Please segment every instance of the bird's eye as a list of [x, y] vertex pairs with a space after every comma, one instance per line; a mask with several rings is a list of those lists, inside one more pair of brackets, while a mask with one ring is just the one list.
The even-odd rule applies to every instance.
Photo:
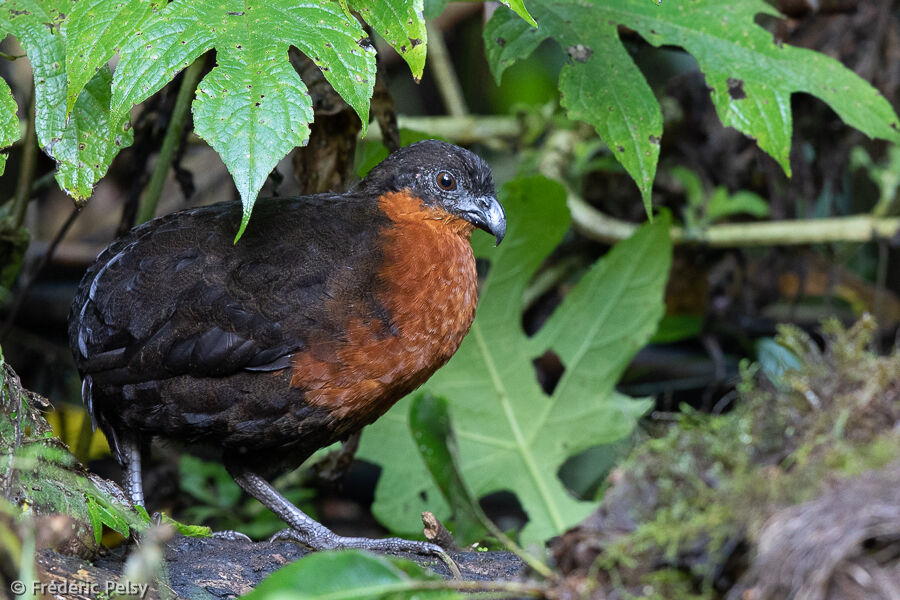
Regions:
[[436, 176], [436, 182], [438, 186], [442, 189], [446, 191], [451, 191], [455, 189], [457, 184], [455, 178], [449, 172], [445, 171], [440, 171]]

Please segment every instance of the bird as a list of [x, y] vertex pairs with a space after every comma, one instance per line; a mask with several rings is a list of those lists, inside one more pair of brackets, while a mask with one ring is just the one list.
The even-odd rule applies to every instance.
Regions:
[[72, 302], [68, 323], [69, 342], [82, 379], [82, 399], [96, 427], [101, 428], [123, 470], [123, 490], [132, 504], [144, 506], [141, 464], [154, 438], [172, 441], [192, 452], [215, 453], [237, 484], [288, 524], [279, 537], [296, 540], [313, 549], [356, 548], [375, 551], [439, 554], [442, 550], [429, 542], [392, 538], [343, 537], [320, 524], [283, 497], [267, 480], [278, 472], [298, 466], [317, 450], [350, 437], [385, 413], [394, 403], [420, 386], [456, 352], [474, 319], [477, 302], [477, 272], [469, 235], [477, 228], [492, 234], [499, 245], [506, 233], [506, 214], [496, 195], [491, 168], [477, 154], [443, 141], [427, 140], [395, 150], [347, 192], [264, 199], [256, 203], [244, 235], [235, 243], [242, 216], [241, 203], [232, 201], [179, 211], [145, 222], [110, 244], [87, 269]]

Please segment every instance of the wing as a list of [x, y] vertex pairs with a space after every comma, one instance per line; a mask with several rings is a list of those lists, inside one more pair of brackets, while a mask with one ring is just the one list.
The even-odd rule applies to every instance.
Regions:
[[69, 322], [70, 340], [80, 371], [113, 386], [157, 380], [183, 374], [217, 377], [243, 370], [276, 370], [289, 366], [291, 354], [308, 346], [311, 340], [338, 338], [350, 314], [389, 321], [374, 297], [375, 274], [380, 260], [378, 230], [386, 221], [373, 202], [345, 196], [317, 196], [292, 199], [272, 199], [258, 202], [246, 233], [236, 245], [232, 242], [241, 218], [240, 203], [230, 202], [177, 213], [148, 222], [110, 246], [87, 271], [74, 301]]

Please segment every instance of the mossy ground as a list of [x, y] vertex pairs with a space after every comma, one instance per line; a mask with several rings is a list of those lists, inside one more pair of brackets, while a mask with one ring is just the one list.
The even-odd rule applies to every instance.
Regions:
[[611, 477], [611, 485], [597, 514], [561, 540], [555, 553], [563, 569], [599, 581], [605, 597], [686, 599], [723, 597], [749, 569], [763, 526], [778, 510], [817, 498], [833, 481], [883, 467], [900, 456], [900, 438], [896, 427], [900, 417], [900, 353], [883, 356], [869, 350], [875, 324], [866, 317], [847, 330], [834, 320], [823, 324], [824, 349], [800, 329], [783, 327], [777, 341], [797, 358], [797, 367], [771, 379], [755, 365], [744, 364], [733, 411], [718, 417], [685, 409], [677, 422], [658, 437], [643, 441]]

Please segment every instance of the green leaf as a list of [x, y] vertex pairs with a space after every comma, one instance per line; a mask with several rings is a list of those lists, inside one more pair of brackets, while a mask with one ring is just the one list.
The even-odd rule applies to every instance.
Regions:
[[458, 447], [456, 438], [451, 425], [447, 399], [427, 393], [417, 395], [412, 399], [409, 416], [410, 430], [420, 456], [441, 493], [453, 510], [454, 528], [455, 537], [465, 543], [480, 539], [486, 530], [482, 524], [487, 518], [465, 484], [459, 469]]
[[382, 598], [403, 599], [422, 598], [431, 600], [464, 598], [462, 594], [443, 589], [424, 589], [423, 582], [434, 582], [441, 579], [410, 561], [368, 554], [354, 549], [336, 552], [316, 552], [283, 567], [272, 573], [253, 590], [244, 596], [245, 600], [338, 600], [373, 600]]
[[[593, 505], [573, 498], [556, 475], [566, 458], [590, 447], [626, 437], [650, 403], [631, 400], [612, 389], [628, 361], [655, 330], [663, 309], [662, 298], [671, 251], [666, 218], [646, 227], [595, 264], [560, 305], [536, 339], [528, 340], [521, 327], [522, 297], [530, 279], [570, 226], [565, 204], [565, 192], [559, 184], [541, 177], [515, 179], [505, 184], [499, 193], [508, 215], [508, 236], [497, 249], [486, 235], [472, 240], [478, 256], [490, 259], [491, 268], [481, 289], [477, 318], [456, 356], [425, 385], [426, 390], [449, 399], [459, 448], [461, 471], [466, 484], [477, 498], [498, 491], [515, 492], [530, 521], [521, 533], [524, 543], [542, 541], [567, 529], [589, 514]], [[414, 532], [419, 509], [430, 510], [443, 519], [448, 510], [421, 461], [410, 458], [417, 453], [407, 427], [408, 398], [363, 433], [360, 456], [383, 465], [373, 510], [381, 521], [396, 532]], [[568, 369], [551, 397], [542, 391], [534, 375], [532, 360], [551, 347], [562, 359]]]
[[5, 150], [18, 140], [20, 135], [19, 121], [17, 117], [17, 105], [10, 89], [6, 81], [0, 78], [0, 175], [4, 173], [7, 156]]
[[720, 186], [712, 195], [706, 208], [706, 218], [711, 221], [739, 214], [747, 214], [759, 218], [769, 217], [770, 207], [766, 201], [758, 195], [748, 190], [739, 190], [733, 194], [729, 195], [726, 188]]
[[498, 81], [506, 67], [530, 54], [546, 37], [552, 37], [568, 53], [570, 60], [561, 70], [559, 80], [562, 105], [567, 109], [569, 117], [590, 123], [639, 187], [646, 210], [650, 214], [651, 191], [659, 154], [662, 131], [662, 113], [650, 87], [619, 40], [616, 23], [598, 6], [544, 2], [533, 2], [532, 10], [540, 24], [537, 30], [529, 28], [506, 11], [497, 10], [485, 28], [484, 35], [489, 62]]
[[552, 37], [569, 53], [570, 61], [559, 75], [563, 103], [571, 116], [592, 124], [642, 190], [646, 206], [656, 165], [661, 124], [660, 110], [642, 75], [622, 47], [616, 31], [620, 25], [636, 31], [653, 46], [680, 46], [693, 55], [706, 77], [720, 120], [756, 140], [760, 148], [776, 159], [790, 176], [789, 154], [792, 131], [790, 95], [802, 91], [824, 100], [845, 122], [872, 137], [900, 141], [897, 116], [887, 101], [870, 84], [836, 61], [820, 53], [775, 43], [770, 33], [755, 23], [757, 14], [778, 15], [777, 11], [763, 0], [667, 2], [660, 6], [645, 0], [595, 0], [576, 3], [550, 0], [529, 0], [530, 9], [540, 26], [532, 31], [506, 11], [497, 10], [484, 31], [487, 58], [496, 79], [511, 64], [528, 56], [542, 40]]
[[702, 331], [704, 320], [703, 315], [694, 315], [686, 314], [684, 315], [667, 315], [662, 318], [657, 329], [649, 343], [660, 344], [670, 343], [693, 337], [699, 335]]
[[83, 200], [91, 196], [93, 184], [106, 173], [112, 159], [120, 149], [132, 144], [133, 134], [126, 126], [128, 114], [112, 115], [109, 109], [110, 71], [104, 66], [90, 78], [68, 116], [66, 111], [68, 92], [66, 73], [66, 16], [72, 12], [75, 3], [71, 0], [8, 0], [0, 10], [0, 28], [16, 36], [29, 57], [33, 72], [35, 87], [36, 118], [35, 125], [38, 141], [43, 150], [58, 163], [56, 178], [62, 188], [79, 200]]
[[126, 537], [130, 534], [130, 528], [127, 521], [122, 513], [123, 509], [114, 505], [99, 495], [86, 494], [85, 498], [88, 512], [92, 526], [95, 540], [97, 544], [101, 543], [103, 524]]
[[22, 388], [19, 379], [9, 366], [0, 359], [0, 457], [0, 469], [5, 475], [5, 495], [15, 499], [22, 509], [37, 515], [66, 514], [73, 518], [72, 536], [88, 547], [98, 542], [104, 524], [125, 535], [132, 531], [142, 531], [148, 524], [128, 507], [120, 504], [105, 490], [106, 482], [88, 473], [55, 435], [38, 407], [49, 406], [49, 402]]
[[70, 114], [81, 91], [99, 68], [106, 64], [118, 49], [120, 44], [131, 35], [140, 23], [149, 16], [152, 6], [147, 0], [81, 0], [75, 3], [65, 25], [67, 39], [66, 58], [66, 72], [68, 79], [68, 86], [66, 104], [66, 116]]
[[537, 27], [537, 24], [524, 5], [523, 0], [501, 0], [501, 3], [508, 7], [533, 27]]
[[230, 508], [235, 506], [241, 498], [242, 493], [240, 488], [236, 485], [224, 466], [218, 463], [206, 461], [190, 455], [182, 455], [179, 460], [178, 468], [179, 474], [179, 486], [181, 490], [204, 503], [220, 508]]
[[350, 4], [374, 30], [380, 34], [407, 62], [416, 81], [421, 79], [425, 65], [427, 36], [423, 6], [423, 0], [395, 0], [389, 3], [382, 0], [350, 0]]
[[238, 236], [244, 231], [259, 190], [276, 164], [294, 147], [307, 143], [314, 110], [307, 89], [288, 60], [288, 48], [294, 45], [322, 69], [324, 76], [360, 117], [364, 131], [368, 123], [369, 101], [375, 81], [375, 52], [357, 21], [346, 16], [337, 2], [303, 2], [296, 0], [249, 1], [227, 0], [176, 0], [152, 16], [121, 49], [121, 58], [114, 77], [112, 107], [120, 115], [164, 86], [175, 74], [205, 52], [215, 47], [218, 65], [200, 82], [193, 109], [196, 132], [220, 154], [240, 192], [245, 211]]
[[212, 534], [212, 529], [207, 526], [186, 524], [176, 520], [162, 513], [162, 522], [171, 526], [179, 533], [187, 537], [210, 537]]

